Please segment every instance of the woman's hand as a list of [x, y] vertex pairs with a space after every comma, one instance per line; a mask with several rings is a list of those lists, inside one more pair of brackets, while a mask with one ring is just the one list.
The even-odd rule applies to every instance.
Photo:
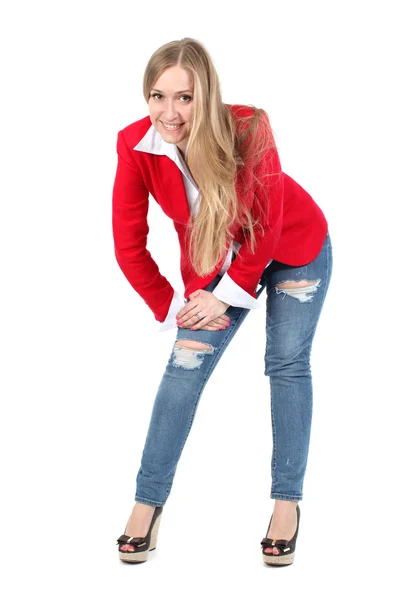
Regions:
[[[176, 315], [178, 326], [195, 330], [201, 329], [210, 330], [217, 330], [230, 324], [230, 320], [228, 316], [224, 314], [230, 305], [218, 299], [210, 292], [200, 289], [189, 295], [189, 301]], [[196, 314], [200, 316], [201, 320], [196, 317]]]

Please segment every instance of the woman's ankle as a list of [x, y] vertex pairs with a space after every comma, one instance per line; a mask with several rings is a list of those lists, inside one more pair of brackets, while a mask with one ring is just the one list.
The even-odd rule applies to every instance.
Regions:
[[132, 513], [139, 517], [143, 516], [147, 516], [154, 513], [155, 507], [150, 505], [138, 502], [135, 502], [135, 504], [132, 510]]
[[297, 501], [285, 500], [276, 499], [274, 505], [274, 510], [285, 511], [291, 511], [295, 508], [298, 503]]

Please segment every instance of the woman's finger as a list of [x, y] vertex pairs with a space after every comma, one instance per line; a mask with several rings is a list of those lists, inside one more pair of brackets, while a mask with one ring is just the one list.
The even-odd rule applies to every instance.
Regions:
[[215, 318], [212, 322], [208, 323], [211, 325], [221, 327], [226, 327], [230, 324], [230, 320], [228, 319], [223, 319], [223, 316], [222, 316]]
[[225, 320], [223, 320], [219, 317], [218, 317], [206, 324], [209, 326], [215, 329], [224, 329], [230, 324]]
[[224, 314], [223, 314], [221, 315], [220, 315], [219, 319], [221, 319], [229, 324], [230, 323], [230, 319], [228, 315]]

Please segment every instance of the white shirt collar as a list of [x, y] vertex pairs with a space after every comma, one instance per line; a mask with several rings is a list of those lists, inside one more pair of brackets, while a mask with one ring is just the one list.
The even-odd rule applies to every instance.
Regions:
[[176, 144], [166, 143], [158, 131], [152, 123], [145, 135], [133, 149], [154, 154], [165, 155], [175, 162], [178, 167], [186, 177], [195, 190], [197, 195], [198, 189], [188, 169], [186, 164], [179, 151]]
[[150, 127], [144, 136], [133, 149], [154, 154], [167, 156], [175, 161], [178, 154], [178, 150], [175, 144], [166, 143], [158, 131], [152, 123]]

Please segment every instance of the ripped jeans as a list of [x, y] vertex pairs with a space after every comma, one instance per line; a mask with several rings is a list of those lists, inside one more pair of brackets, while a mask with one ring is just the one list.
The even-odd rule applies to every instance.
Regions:
[[[310, 360], [312, 343], [330, 281], [332, 269], [332, 247], [329, 232], [321, 250], [313, 261], [301, 267], [293, 267], [274, 260], [263, 271], [256, 294], [257, 298], [266, 286], [267, 297], [265, 375], [270, 377], [271, 415], [272, 427], [271, 498], [298, 501], [303, 499], [303, 485], [308, 455], [312, 414], [313, 393]], [[179, 459], [190, 431], [202, 392], [216, 365], [250, 310], [230, 305], [226, 313], [230, 318], [230, 324], [226, 329], [218, 331], [194, 330], [178, 327], [176, 340], [194, 340], [208, 345], [208, 349], [196, 350], [174, 344], [170, 357], [156, 395], [136, 483], [135, 501], [152, 506], [163, 506], [168, 498]], [[307, 280], [305, 287], [278, 288], [279, 284]], [[222, 277], [218, 275], [204, 290], [212, 291]]]

